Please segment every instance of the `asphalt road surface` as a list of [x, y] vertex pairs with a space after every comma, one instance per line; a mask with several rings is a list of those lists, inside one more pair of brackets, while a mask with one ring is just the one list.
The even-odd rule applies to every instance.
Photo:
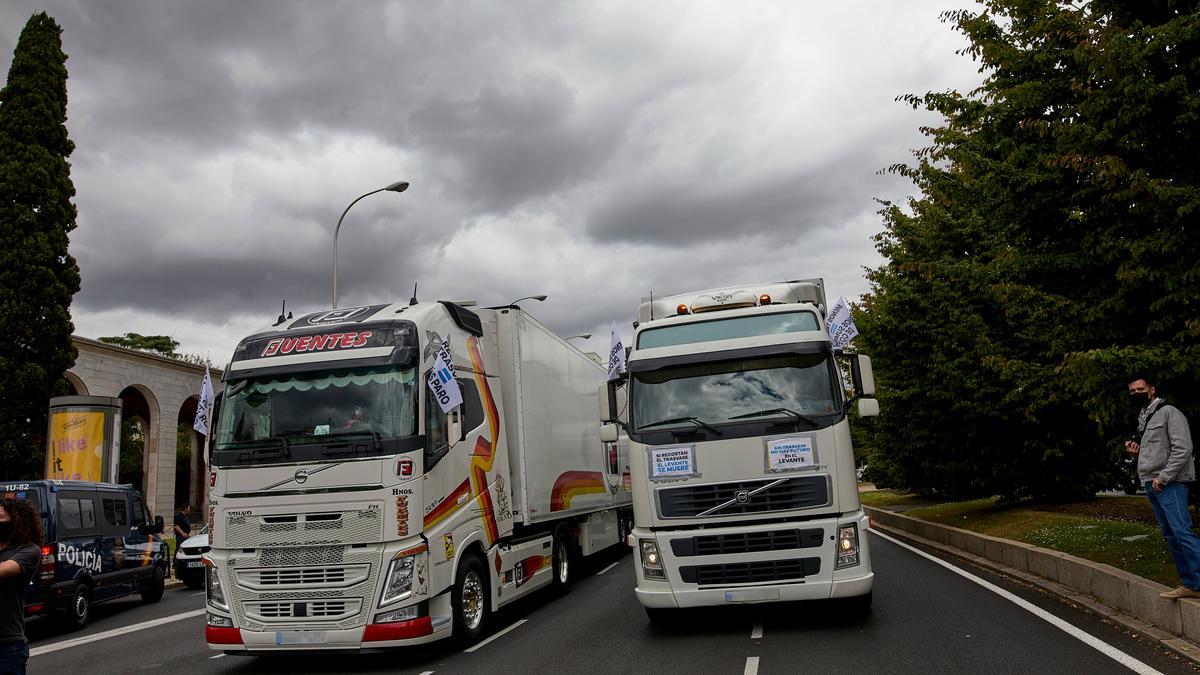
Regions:
[[65, 634], [44, 623], [28, 625], [31, 643], [30, 673], [131, 673], [145, 671], [176, 673], [526, 673], [559, 672], [616, 673], [787, 673], [812, 672], [927, 673], [1175, 673], [1200, 671], [1155, 643], [1020, 583], [959, 562], [946, 563], [873, 531], [871, 542], [876, 579], [872, 612], [866, 617], [844, 617], [835, 604], [817, 602], [717, 608], [679, 613], [677, 625], [664, 629], [650, 626], [633, 593], [633, 555], [617, 546], [578, 565], [581, 574], [567, 596], [558, 599], [547, 593], [521, 601], [495, 618], [491, 635], [468, 651], [447, 641], [405, 650], [343, 655], [226, 656], [209, 650], [203, 640], [203, 593], [180, 588], [170, 590], [159, 604], [143, 605], [136, 598], [93, 607], [94, 622], [81, 632]]

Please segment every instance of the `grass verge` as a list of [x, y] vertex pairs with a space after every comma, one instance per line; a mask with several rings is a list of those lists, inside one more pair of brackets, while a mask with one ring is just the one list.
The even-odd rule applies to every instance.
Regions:
[[[1178, 577], [1167, 546], [1157, 526], [1146, 522], [1142, 511], [1146, 501], [1145, 497], [1098, 497], [1096, 502], [1065, 506], [1045, 506], [1026, 501], [1000, 505], [995, 498], [932, 504], [913, 495], [884, 490], [860, 494], [863, 504], [902, 512], [908, 516], [1058, 551], [1105, 564], [1172, 587], [1178, 585]], [[1071, 510], [1093, 511], [1103, 515], [1089, 515]]]

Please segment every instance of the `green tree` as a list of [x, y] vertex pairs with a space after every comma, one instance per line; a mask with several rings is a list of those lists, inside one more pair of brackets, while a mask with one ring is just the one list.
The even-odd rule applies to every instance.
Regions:
[[873, 288], [860, 309], [862, 343], [878, 357], [883, 407], [872, 461], [902, 485], [951, 493], [1070, 496], [1113, 485], [1120, 438], [1128, 434], [1134, 409], [1120, 392], [1132, 372], [1149, 367], [1176, 385], [1175, 403], [1200, 413], [1200, 300], [1195, 281], [1200, 272], [1200, 231], [1189, 227], [1200, 204], [1200, 169], [1194, 159], [1200, 147], [1200, 19], [1195, 1], [1058, 3], [1045, 0], [992, 0], [983, 12], [955, 11], [944, 16], [971, 40], [966, 52], [980, 63], [985, 83], [972, 93], [946, 92], [904, 97], [912, 105], [940, 113], [946, 123], [926, 130], [932, 145], [916, 154], [917, 164], [894, 167], [921, 190], [906, 210], [887, 203], [878, 248], [888, 261], [869, 275]]
[[110, 344], [157, 353], [164, 356], [173, 358], [178, 356], [177, 350], [179, 346], [179, 342], [168, 336], [162, 335], [145, 336], [134, 332], [129, 332], [122, 336], [112, 336], [100, 337], [99, 341]]
[[76, 226], [76, 210], [71, 200], [75, 193], [67, 159], [75, 147], [65, 128], [67, 97], [66, 55], [61, 48], [61, 28], [46, 13], [33, 14], [19, 36], [5, 87], [0, 92], [0, 321], [5, 337], [0, 342], [0, 464], [6, 476], [14, 478], [42, 475], [49, 397], [66, 389], [64, 374], [77, 356], [71, 341], [73, 327], [69, 310], [73, 295], [80, 289], [78, 264], [68, 252], [68, 235]]

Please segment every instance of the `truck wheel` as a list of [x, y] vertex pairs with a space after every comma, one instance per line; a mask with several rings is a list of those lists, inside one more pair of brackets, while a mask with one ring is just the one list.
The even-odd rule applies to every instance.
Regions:
[[553, 572], [552, 587], [559, 596], [569, 593], [572, 572], [571, 539], [569, 528], [565, 525], [560, 525], [555, 531], [553, 541], [552, 572]]
[[161, 600], [164, 593], [165, 585], [165, 577], [162, 566], [155, 564], [152, 576], [145, 582], [141, 591], [142, 600], [147, 603], [155, 603]]
[[90, 587], [84, 583], [78, 583], [66, 611], [61, 618], [61, 622], [66, 630], [77, 630], [86, 626], [90, 619], [91, 591]]
[[465, 643], [475, 642], [483, 633], [489, 621], [490, 594], [488, 584], [488, 576], [484, 566], [477, 556], [469, 555], [460, 564], [452, 597], [452, 604], [454, 619], [454, 633]]

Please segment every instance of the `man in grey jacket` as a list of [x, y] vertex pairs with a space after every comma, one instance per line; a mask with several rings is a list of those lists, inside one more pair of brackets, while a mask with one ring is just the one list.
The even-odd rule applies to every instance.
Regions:
[[1200, 598], [1200, 539], [1192, 529], [1192, 520], [1188, 508], [1188, 483], [1195, 481], [1192, 441], [1186, 417], [1176, 408], [1157, 396], [1157, 383], [1154, 378], [1146, 376], [1132, 380], [1127, 387], [1135, 405], [1144, 406], [1139, 413], [1137, 439], [1125, 441], [1127, 452], [1138, 457], [1137, 471], [1176, 566], [1182, 585], [1161, 595], [1165, 598]]

